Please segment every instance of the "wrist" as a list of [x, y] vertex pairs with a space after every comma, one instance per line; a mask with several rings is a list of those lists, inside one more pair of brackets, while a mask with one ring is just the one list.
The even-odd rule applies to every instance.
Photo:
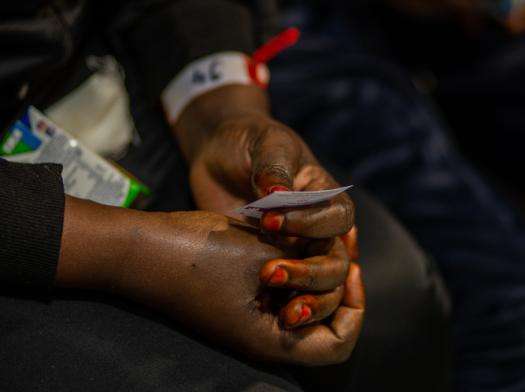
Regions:
[[60, 287], [103, 290], [111, 288], [117, 280], [123, 265], [129, 258], [133, 243], [133, 225], [143, 213], [133, 210], [106, 206], [71, 197], [66, 197], [66, 202], [60, 254], [55, 283]]
[[172, 129], [187, 160], [191, 161], [205, 142], [219, 125], [230, 120], [250, 115], [256, 115], [266, 117], [270, 116], [269, 102], [266, 91], [254, 85], [229, 85], [212, 90], [198, 97], [184, 109], [176, 123], [172, 125]]
[[[163, 309], [167, 300], [169, 309], [182, 309], [187, 304], [191, 298], [189, 294], [199, 272], [197, 266], [202, 256], [202, 252], [207, 248], [205, 245], [210, 233], [210, 224], [215, 228], [219, 228], [215, 214], [200, 212], [191, 212], [153, 213], [144, 213], [131, 223], [127, 242], [129, 251], [122, 262], [116, 264], [110, 278], [110, 285], [106, 287], [112, 294], [116, 294], [156, 308]], [[223, 218], [221, 228], [228, 222]]]

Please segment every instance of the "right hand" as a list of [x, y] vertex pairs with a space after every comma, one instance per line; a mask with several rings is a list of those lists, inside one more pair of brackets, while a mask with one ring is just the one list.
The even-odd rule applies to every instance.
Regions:
[[[364, 309], [363, 289], [358, 265], [352, 264], [345, 281], [333, 291], [316, 293], [317, 287], [322, 287], [324, 276], [316, 276], [316, 270], [301, 265], [301, 260], [296, 260], [297, 274], [302, 274], [302, 280], [291, 269], [289, 279], [297, 282], [297, 288], [310, 289], [307, 295], [300, 295], [292, 299], [281, 308], [281, 321], [290, 324], [293, 330], [283, 328], [278, 314], [263, 310], [257, 298], [261, 288], [257, 273], [266, 261], [290, 256], [287, 252], [261, 240], [259, 233], [237, 225], [228, 218], [218, 214], [203, 212], [183, 212], [168, 214], [156, 214], [138, 231], [134, 242], [138, 251], [123, 266], [117, 284], [117, 291], [160, 310], [196, 331], [258, 359], [307, 365], [325, 365], [345, 361], [350, 355], [360, 332]], [[306, 325], [333, 313], [330, 323]], [[312, 278], [305, 280], [305, 273]]]

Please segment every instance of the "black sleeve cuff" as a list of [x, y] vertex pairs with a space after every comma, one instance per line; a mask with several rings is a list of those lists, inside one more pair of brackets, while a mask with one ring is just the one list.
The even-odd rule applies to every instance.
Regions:
[[2, 223], [0, 227], [0, 282], [11, 287], [21, 286], [30, 287], [49, 288], [54, 282], [60, 249], [63, 222], [65, 198], [61, 173], [62, 165], [50, 164], [40, 164], [36, 165], [13, 163], [0, 159], [0, 213], [2, 217]]
[[183, 67], [195, 59], [214, 53], [224, 51], [240, 51], [248, 54], [253, 52], [255, 45], [253, 21], [249, 7], [230, 0], [182, 0], [167, 3], [132, 13], [122, 13], [122, 20], [118, 21], [117, 47], [125, 51], [125, 57], [132, 60], [135, 70], [145, 78], [145, 88], [148, 96], [158, 100], [161, 92]]

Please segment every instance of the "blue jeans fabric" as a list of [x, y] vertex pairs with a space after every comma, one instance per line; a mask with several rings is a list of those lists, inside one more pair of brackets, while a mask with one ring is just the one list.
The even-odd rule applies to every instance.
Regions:
[[455, 389], [459, 391], [525, 391], [525, 232], [523, 223], [517, 215], [457, 151], [447, 135], [447, 128], [429, 99], [416, 90], [405, 72], [382, 58], [372, 54], [377, 52], [365, 43], [364, 31], [337, 15], [313, 26], [303, 11], [291, 14], [293, 23], [303, 27], [303, 34], [299, 44], [283, 53], [271, 66], [272, 77], [271, 90], [273, 109], [276, 116], [302, 134], [306, 141], [325, 164], [337, 173], [341, 173], [340, 181], [367, 188], [387, 206], [407, 228], [434, 260], [441, 271], [452, 296], [453, 308], [455, 367]]

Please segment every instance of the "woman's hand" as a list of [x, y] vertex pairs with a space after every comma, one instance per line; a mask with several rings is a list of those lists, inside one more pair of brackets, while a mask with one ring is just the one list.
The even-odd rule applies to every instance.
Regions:
[[[212, 91], [198, 98], [186, 109], [174, 128], [190, 167], [190, 183], [197, 205], [200, 209], [223, 213], [231, 213], [234, 209], [277, 190], [314, 191], [334, 188], [340, 186], [319, 163], [303, 140], [290, 128], [272, 118], [266, 109], [267, 105], [265, 93], [256, 86], [227, 86]], [[354, 206], [347, 194], [341, 194], [324, 205], [286, 210], [264, 216], [260, 222], [263, 229], [287, 236], [297, 236], [311, 238], [330, 238], [347, 233], [353, 225]]]
[[[228, 119], [220, 124], [195, 158], [191, 163], [190, 182], [198, 208], [224, 213], [231, 213], [233, 209], [277, 190], [310, 191], [332, 189], [340, 186], [318, 162], [302, 139], [289, 128], [266, 115], [254, 113]], [[261, 220], [261, 226], [264, 230], [287, 236], [297, 236], [309, 238], [330, 238], [347, 233], [353, 227], [354, 207], [348, 195], [344, 193], [321, 205], [276, 211], [264, 215]]]
[[[324, 365], [343, 361], [350, 356], [360, 331], [364, 312], [363, 288], [358, 267], [352, 263], [344, 280], [328, 284], [325, 273], [297, 257], [293, 249], [280, 248], [265, 241], [261, 235], [243, 224], [217, 214], [202, 212], [160, 213], [146, 213], [106, 207], [72, 198], [67, 198], [61, 254], [57, 278], [57, 285], [69, 287], [94, 288], [125, 296], [157, 309], [213, 340], [258, 359], [307, 365]], [[261, 284], [259, 276], [265, 276], [260, 267], [270, 260], [286, 268], [290, 285], [307, 291], [289, 295], [289, 291], [279, 290], [280, 295], [272, 295], [270, 304], [266, 300], [267, 288]], [[325, 324], [315, 322], [333, 313], [332, 318]], [[334, 252], [345, 252], [341, 244], [334, 246]], [[326, 287], [336, 285], [334, 289], [326, 291]]]
[[[265, 92], [254, 86], [227, 86], [212, 91], [198, 98], [188, 106], [173, 128], [190, 166], [190, 183], [196, 203], [199, 209], [231, 215], [234, 209], [276, 190], [315, 191], [335, 188], [340, 186], [319, 163], [302, 139], [292, 130], [269, 116]], [[260, 279], [266, 284], [275, 287], [334, 291], [344, 282], [349, 264], [342, 242], [336, 237], [347, 235], [353, 226], [354, 216], [354, 206], [348, 195], [342, 194], [321, 205], [299, 208], [275, 210], [267, 213], [261, 218], [260, 225], [263, 232], [271, 234], [276, 242], [289, 243], [295, 242], [299, 247], [308, 249], [313, 256], [302, 261], [300, 267], [292, 260], [272, 260], [261, 269]], [[325, 309], [316, 319], [329, 316], [336, 307], [332, 306], [331, 311]], [[286, 324], [290, 325], [295, 322], [292, 316]], [[312, 271], [316, 271], [316, 276], [311, 276]], [[303, 287], [306, 281], [310, 287]]]
[[[299, 287], [308, 289], [308, 294], [284, 299], [284, 307], [280, 308], [281, 320], [288, 328], [295, 327], [293, 331], [282, 328], [279, 322], [279, 303], [275, 304], [276, 313], [259, 299], [264, 292], [258, 279], [260, 267], [269, 260], [286, 257], [294, 254], [264, 242], [259, 235], [221, 215], [202, 212], [164, 214], [145, 224], [137, 233], [135, 244], [148, 244], [143, 253], [138, 253], [127, 263], [117, 285], [119, 292], [156, 307], [179, 321], [209, 337], [226, 344], [256, 358], [309, 365], [320, 365], [338, 362], [348, 358], [357, 339], [362, 320], [363, 299], [358, 267], [354, 265], [345, 279], [334, 290], [317, 292], [316, 284], [322, 284], [324, 277], [313, 270], [309, 271], [312, 280], [300, 280], [304, 273], [300, 268], [308, 269], [308, 265], [300, 260], [295, 261], [298, 271], [289, 270], [290, 279], [297, 282]], [[323, 318], [335, 311], [333, 318], [328, 325], [319, 324], [297, 328]]]

